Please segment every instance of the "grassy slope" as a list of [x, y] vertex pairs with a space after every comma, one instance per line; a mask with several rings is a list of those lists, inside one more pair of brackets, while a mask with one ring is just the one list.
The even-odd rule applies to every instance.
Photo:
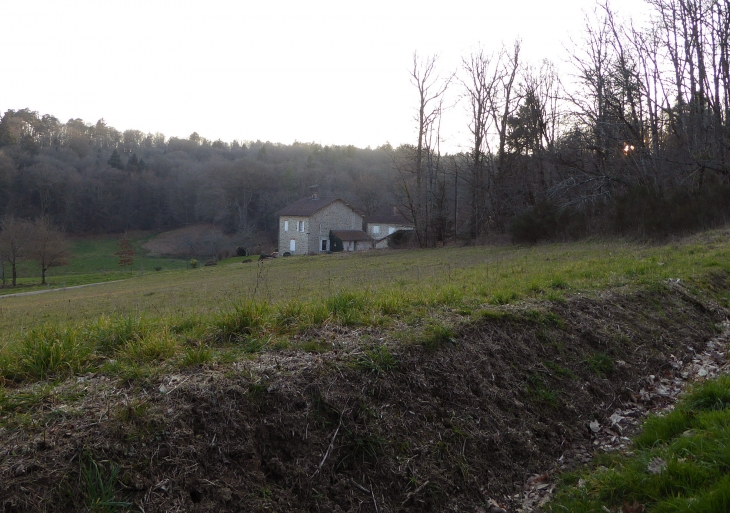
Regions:
[[[132, 244], [135, 251], [134, 263], [131, 267], [120, 268], [118, 264], [119, 258], [113, 254], [118, 251], [119, 236], [91, 237], [77, 238], [70, 240], [70, 258], [67, 265], [52, 268], [46, 273], [49, 287], [63, 287], [118, 280], [137, 276], [144, 272], [153, 271], [158, 267], [164, 270], [185, 269], [188, 263], [183, 259], [172, 260], [145, 256], [148, 252], [142, 246], [152, 235], [145, 235], [132, 238]], [[40, 289], [40, 272], [35, 262], [21, 262], [18, 268], [18, 286], [13, 288], [0, 289], [0, 294], [10, 294]], [[9, 280], [10, 270], [6, 264], [6, 272]]]
[[[92, 370], [132, 380], [210, 361], [229, 362], [265, 348], [286, 348], [292, 338], [314, 326], [355, 324], [397, 329], [401, 337], [418, 339], [425, 346], [453, 338], [453, 324], [484, 311], [488, 304], [501, 305], [525, 298], [562, 302], [565, 295], [596, 294], [604, 290], [662, 286], [668, 279], [678, 279], [713, 295], [727, 308], [730, 302], [727, 290], [712, 290], [712, 275], [717, 272], [730, 273], [730, 251], [727, 231], [715, 231], [672, 244], [651, 246], [611, 242], [542, 245], [534, 247], [476, 247], [290, 258], [242, 265], [239, 258], [208, 268], [147, 273], [123, 282], [25, 297], [0, 298], [0, 329], [4, 335], [0, 347], [0, 375], [13, 380], [30, 382]], [[373, 353], [369, 358], [379, 366], [387, 366], [387, 359]], [[0, 400], [17, 401], [0, 388]], [[304, 350], [322, 350], [314, 340]]]
[[[568, 291], [572, 294], [602, 289], [654, 283], [672, 278], [686, 280], [714, 269], [730, 270], [730, 253], [724, 232], [713, 232], [685, 243], [653, 246], [606, 242], [542, 245], [533, 247], [483, 247], [445, 248], [423, 251], [377, 252], [362, 254], [337, 254], [315, 257], [282, 258], [260, 265], [256, 263], [241, 264], [239, 259], [228, 260], [215, 267], [173, 271], [134, 273], [134, 278], [120, 283], [23, 297], [0, 298], [0, 330], [6, 343], [25, 329], [50, 322], [83, 321], [103, 315], [141, 315], [164, 318], [204, 315], [230, 308], [232, 303], [254, 298], [277, 305], [292, 300], [321, 300], [343, 290], [367, 290], [374, 296], [394, 296], [410, 310], [426, 304], [443, 304], [473, 308], [484, 303], [503, 304], [525, 297], [556, 299]], [[79, 272], [111, 265], [111, 259], [102, 255], [114, 248], [111, 238], [103, 250], [97, 245], [85, 253], [83, 243], [77, 246], [78, 256], [70, 268]], [[119, 279], [126, 274], [109, 272], [104, 279]], [[89, 278], [93, 273], [79, 274]]]

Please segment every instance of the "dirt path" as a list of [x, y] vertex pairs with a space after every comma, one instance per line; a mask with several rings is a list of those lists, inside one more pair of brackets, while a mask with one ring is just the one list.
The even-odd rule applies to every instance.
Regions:
[[111, 283], [116, 283], [127, 280], [113, 280], [115, 281], [102, 282], [66, 287], [33, 291], [18, 293], [0, 295], [0, 299], [11, 297], [16, 297], [25, 296], [48, 293], [88, 287], [110, 284]]

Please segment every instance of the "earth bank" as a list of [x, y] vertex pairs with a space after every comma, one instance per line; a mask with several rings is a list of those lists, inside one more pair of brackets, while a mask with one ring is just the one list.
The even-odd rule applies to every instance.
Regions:
[[[495, 502], [511, 512], [519, 506], [510, 498], [530, 477], [554, 466], [557, 460], [571, 461], [592, 447], [590, 422], [605, 423], [616, 407], [636, 401], [641, 380], [648, 374], [671, 376], [678, 371], [669, 361], [689, 361], [715, 333], [729, 312], [687, 290], [682, 284], [672, 283], [629, 293], [609, 292], [590, 297], [571, 297], [567, 301], [492, 308], [462, 322], [459, 329], [426, 339], [376, 329], [329, 326], [306, 336], [333, 349], [321, 353], [296, 350], [260, 353], [252, 360], [194, 369], [146, 382], [124, 382], [102, 375], [79, 376], [50, 388], [41, 403], [0, 413], [0, 495], [3, 511], [85, 511], [91, 494], [105, 487], [131, 511], [486, 511]], [[730, 276], [717, 273], [709, 287], [730, 291]], [[11, 391], [19, 397], [50, 385], [38, 384]], [[98, 470], [96, 491], [89, 488], [94, 468]]]

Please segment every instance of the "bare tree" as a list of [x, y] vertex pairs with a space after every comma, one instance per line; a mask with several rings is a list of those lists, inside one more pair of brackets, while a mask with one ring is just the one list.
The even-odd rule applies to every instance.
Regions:
[[413, 66], [410, 72], [411, 82], [417, 90], [419, 101], [415, 120], [417, 124], [417, 143], [413, 146], [401, 146], [396, 155], [395, 165], [399, 173], [399, 185], [401, 190], [403, 207], [414, 224], [415, 232], [420, 247], [426, 247], [431, 239], [429, 231], [432, 219], [434, 184], [440, 162], [440, 121], [444, 106], [444, 97], [453, 75], [443, 78], [435, 71], [437, 56], [432, 56], [422, 59], [414, 52], [413, 59]]
[[29, 255], [31, 242], [30, 223], [12, 216], [6, 216], [2, 221], [1, 226], [2, 230], [0, 233], [0, 258], [7, 260], [11, 267], [12, 279], [12, 286], [15, 287], [17, 283], [17, 264]]
[[470, 211], [469, 230], [471, 237], [475, 238], [487, 232], [493, 222], [497, 219], [499, 207], [494, 189], [494, 182], [499, 174], [503, 181], [507, 176], [506, 153], [508, 121], [519, 106], [519, 99], [514, 96], [515, 83], [520, 67], [520, 42], [516, 41], [511, 53], [503, 48], [496, 55], [487, 55], [480, 49], [474, 52], [467, 58], [462, 60], [462, 75], [461, 81], [463, 96], [466, 100], [469, 111], [469, 129], [471, 136], [470, 151], [468, 157], [468, 174], [464, 179], [468, 182], [470, 193]]
[[42, 216], [33, 223], [31, 233], [31, 241], [29, 247], [29, 254], [32, 259], [38, 262], [41, 269], [42, 280], [41, 284], [46, 285], [46, 273], [49, 268], [66, 264], [70, 255], [67, 241], [63, 234], [55, 228], [52, 222], [48, 217]]
[[469, 231], [472, 238], [478, 237], [486, 228], [490, 210], [488, 199], [490, 188], [490, 175], [488, 171], [488, 158], [491, 152], [490, 147], [490, 129], [494, 119], [491, 115], [491, 98], [495, 95], [498, 79], [499, 67], [491, 65], [493, 57], [485, 54], [481, 48], [462, 60], [462, 69], [464, 76], [460, 80], [463, 91], [463, 95], [466, 100], [470, 115], [469, 128], [472, 138], [467, 167], [468, 175], [462, 178], [468, 182], [470, 193], [470, 202]]

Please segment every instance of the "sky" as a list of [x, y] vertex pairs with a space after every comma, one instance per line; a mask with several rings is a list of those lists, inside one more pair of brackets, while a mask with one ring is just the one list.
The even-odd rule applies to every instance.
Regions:
[[[132, 129], [186, 138], [194, 132], [210, 140], [268, 141], [289, 144], [295, 141], [364, 147], [414, 142], [417, 92], [408, 79], [414, 51], [423, 56], [438, 54], [438, 68], [444, 77], [458, 68], [461, 58], [480, 46], [489, 54], [521, 38], [523, 60], [538, 65], [543, 58], [553, 61], [566, 76], [570, 73], [567, 48], [580, 39], [586, 14], [595, 7], [593, 0], [442, 0], [338, 1], [322, 0], [208, 0], [204, 1], [108, 0], [77, 1], [0, 0], [0, 112], [25, 108], [53, 115], [63, 122], [76, 117], [92, 124], [101, 118], [120, 131]], [[463, 106], [456, 105], [444, 118], [444, 147], [455, 149], [469, 145]], [[641, 4], [635, 0], [611, 0], [621, 15], [631, 15]]]

